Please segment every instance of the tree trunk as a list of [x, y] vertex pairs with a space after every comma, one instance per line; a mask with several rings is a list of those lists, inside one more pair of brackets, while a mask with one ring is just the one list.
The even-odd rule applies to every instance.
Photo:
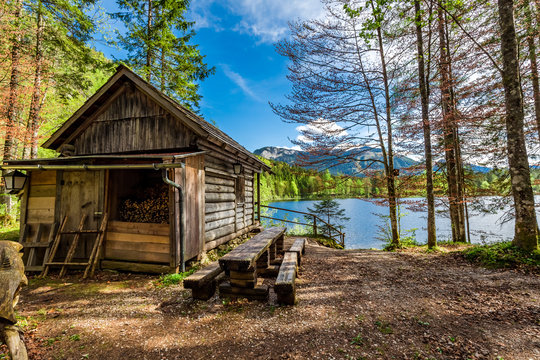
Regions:
[[422, 30], [422, 20], [419, 0], [414, 0], [415, 10], [415, 19], [416, 25], [418, 70], [419, 82], [419, 86], [421, 98], [422, 123], [424, 142], [426, 177], [427, 208], [428, 212], [427, 222], [428, 240], [428, 248], [431, 249], [437, 246], [436, 234], [433, 183], [432, 150], [431, 145], [431, 130], [429, 116], [429, 102], [426, 84], [425, 69]]
[[147, 45], [146, 58], [146, 79], [149, 83], [151, 81], [151, 77], [152, 53], [153, 46], [152, 41], [153, 35], [152, 37], [153, 11], [153, 7], [152, 0], [148, 0], [147, 25], [147, 42], [146, 47]]
[[18, 94], [20, 70], [19, 69], [20, 64], [21, 36], [18, 24], [21, 13], [21, 0], [17, 0], [14, 5], [15, 6], [14, 15], [15, 19], [16, 35], [11, 40], [11, 73], [9, 87], [9, 91], [5, 131], [6, 131], [4, 144], [3, 159], [8, 160], [13, 159], [16, 154], [16, 148], [17, 144], [16, 137], [18, 120], [17, 119], [19, 115], [18, 110]]
[[[11, 40], [11, 73], [9, 87], [8, 103], [6, 108], [6, 115], [5, 134], [3, 152], [3, 161], [15, 158], [17, 145], [16, 136], [18, 125], [18, 118], [19, 114], [18, 107], [18, 95], [20, 70], [19, 70], [21, 38], [19, 23], [21, 12], [21, 0], [18, 0], [14, 2], [15, 34]], [[6, 204], [6, 215], [11, 214], [12, 202], [11, 196], [0, 196], [1, 203]], [[4, 189], [0, 189], [0, 193], [4, 193]]]
[[439, 69], [441, 80], [440, 86], [441, 90], [442, 116], [443, 130], [444, 134], [443, 138], [447, 173], [448, 187], [448, 195], [450, 210], [450, 215], [452, 230], [452, 238], [454, 242], [464, 242], [465, 234], [462, 219], [460, 216], [459, 205], [458, 177], [456, 163], [455, 140], [455, 113], [451, 101], [451, 83], [446, 39], [445, 30], [445, 21], [442, 11], [438, 11], [438, 26], [440, 51]]
[[29, 115], [25, 138], [27, 140], [24, 145], [23, 157], [37, 158], [37, 147], [39, 124], [39, 119], [42, 103], [42, 94], [41, 89], [42, 83], [43, 61], [43, 54], [42, 43], [43, 29], [42, 6], [41, 1], [38, 6], [36, 26], [36, 45], [34, 82]]
[[[531, 65], [531, 79], [533, 91], [533, 95], [535, 114], [535, 118], [538, 134], [540, 140], [540, 91], [538, 67], [535, 39], [537, 38], [538, 32], [534, 27], [533, 12], [531, 6], [530, 1], [526, 0], [524, 4], [527, 28], [527, 39], [529, 58]], [[538, 13], [540, 13], [540, 9], [536, 9]], [[540, 27], [540, 24], [536, 25]]]
[[[391, 120], [391, 114], [390, 93], [384, 49], [382, 31], [381, 26], [377, 26], [377, 35], [379, 47], [379, 53], [383, 78], [385, 97], [386, 118], [387, 132], [387, 155], [385, 160], [388, 164], [385, 166], [386, 172], [386, 177], [389, 206], [389, 212], [392, 236], [391, 245], [396, 248], [400, 246], [400, 236], [398, 228], [396, 195], [395, 180], [393, 157], [394, 159], [393, 150], [392, 125]], [[372, 0], [370, 3], [373, 13], [375, 14], [375, 8]]]
[[515, 236], [513, 242], [516, 246], [531, 251], [538, 248], [537, 227], [537, 222], [534, 204], [534, 197], [531, 184], [528, 158], [523, 128], [524, 124], [524, 112], [520, 83], [517, 44], [514, 21], [513, 6], [513, 0], [498, 0], [498, 9], [501, 32], [501, 47], [503, 66], [502, 78], [505, 96], [507, 143], [507, 147], [515, 214]]

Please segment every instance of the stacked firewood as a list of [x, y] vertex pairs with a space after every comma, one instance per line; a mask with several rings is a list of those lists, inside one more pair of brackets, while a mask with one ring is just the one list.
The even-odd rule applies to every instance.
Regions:
[[168, 189], [166, 184], [158, 184], [140, 191], [132, 198], [123, 199], [120, 208], [120, 215], [121, 221], [143, 223], [169, 223]]

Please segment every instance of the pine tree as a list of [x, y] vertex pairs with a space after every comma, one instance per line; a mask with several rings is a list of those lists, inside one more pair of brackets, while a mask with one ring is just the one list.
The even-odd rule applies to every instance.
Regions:
[[122, 20], [127, 30], [127, 34], [118, 34], [118, 44], [128, 53], [124, 61], [148, 81], [152, 83], [166, 94], [174, 98], [189, 108], [197, 108], [201, 97], [198, 93], [198, 86], [197, 82], [203, 80], [215, 72], [215, 68], [203, 63], [204, 56], [200, 54], [197, 45], [190, 44], [195, 34], [193, 27], [194, 23], [186, 20], [185, 15], [189, 7], [189, 0], [117, 0], [118, 5], [123, 11], [112, 14], [113, 17]]
[[[320, 233], [326, 234], [330, 238], [332, 231], [331, 226], [341, 231], [344, 227], [343, 223], [351, 219], [345, 215], [345, 209], [342, 209], [337, 201], [332, 199], [324, 199], [314, 204], [314, 208], [308, 208], [307, 212], [314, 214], [320, 217], [330, 225], [323, 224], [319, 224]], [[306, 216], [306, 221], [311, 221], [313, 220], [311, 216]]]

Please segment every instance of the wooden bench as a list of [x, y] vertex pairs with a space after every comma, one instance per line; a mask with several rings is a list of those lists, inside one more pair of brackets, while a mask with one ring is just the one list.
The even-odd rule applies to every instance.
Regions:
[[298, 256], [296, 252], [286, 252], [283, 258], [283, 261], [277, 278], [274, 286], [274, 290], [277, 296], [277, 302], [281, 304], [294, 305], [296, 302], [295, 281], [297, 272], [297, 262]]
[[301, 259], [303, 254], [304, 256], [305, 252], [305, 245], [306, 239], [304, 238], [298, 238], [300, 239], [296, 239], [291, 247], [288, 251], [289, 252], [293, 252], [297, 254], [297, 261], [299, 267], [301, 264]]
[[283, 253], [283, 246], [284, 236], [286, 229], [283, 227], [273, 227], [262, 232], [256, 235], [227, 254], [219, 259], [220, 266], [230, 278], [230, 282], [221, 284], [220, 287], [220, 295], [227, 296], [236, 297], [240, 296], [249, 298], [262, 299], [267, 297], [268, 293], [268, 286], [257, 286], [257, 273], [264, 272], [275, 259], [277, 255]]
[[189, 276], [183, 280], [183, 284], [184, 288], [188, 288], [192, 290], [192, 295], [194, 299], [204, 300], [208, 300], [214, 295], [216, 288], [217, 278], [223, 271], [220, 266], [218, 262], [211, 263], [211, 264]]

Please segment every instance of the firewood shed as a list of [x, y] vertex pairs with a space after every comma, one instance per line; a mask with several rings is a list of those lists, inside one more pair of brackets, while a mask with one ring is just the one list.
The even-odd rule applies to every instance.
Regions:
[[[89, 259], [96, 236], [91, 230], [98, 230], [105, 214], [108, 218], [99, 259], [102, 268], [164, 273], [181, 271], [188, 260], [198, 258], [205, 252], [246, 233], [258, 226], [259, 220], [255, 210], [260, 192], [259, 174], [269, 167], [223, 132], [162, 93], [125, 66], [120, 66], [114, 75], [44, 143], [43, 147], [55, 150], [61, 154], [55, 158], [5, 161], [1, 168], [6, 171], [25, 170], [28, 178], [21, 194], [21, 243], [45, 243], [54, 237], [60, 224], [66, 219], [57, 257], [65, 257], [74, 235], [80, 237], [73, 259]], [[41, 264], [44, 253], [32, 260]]]

